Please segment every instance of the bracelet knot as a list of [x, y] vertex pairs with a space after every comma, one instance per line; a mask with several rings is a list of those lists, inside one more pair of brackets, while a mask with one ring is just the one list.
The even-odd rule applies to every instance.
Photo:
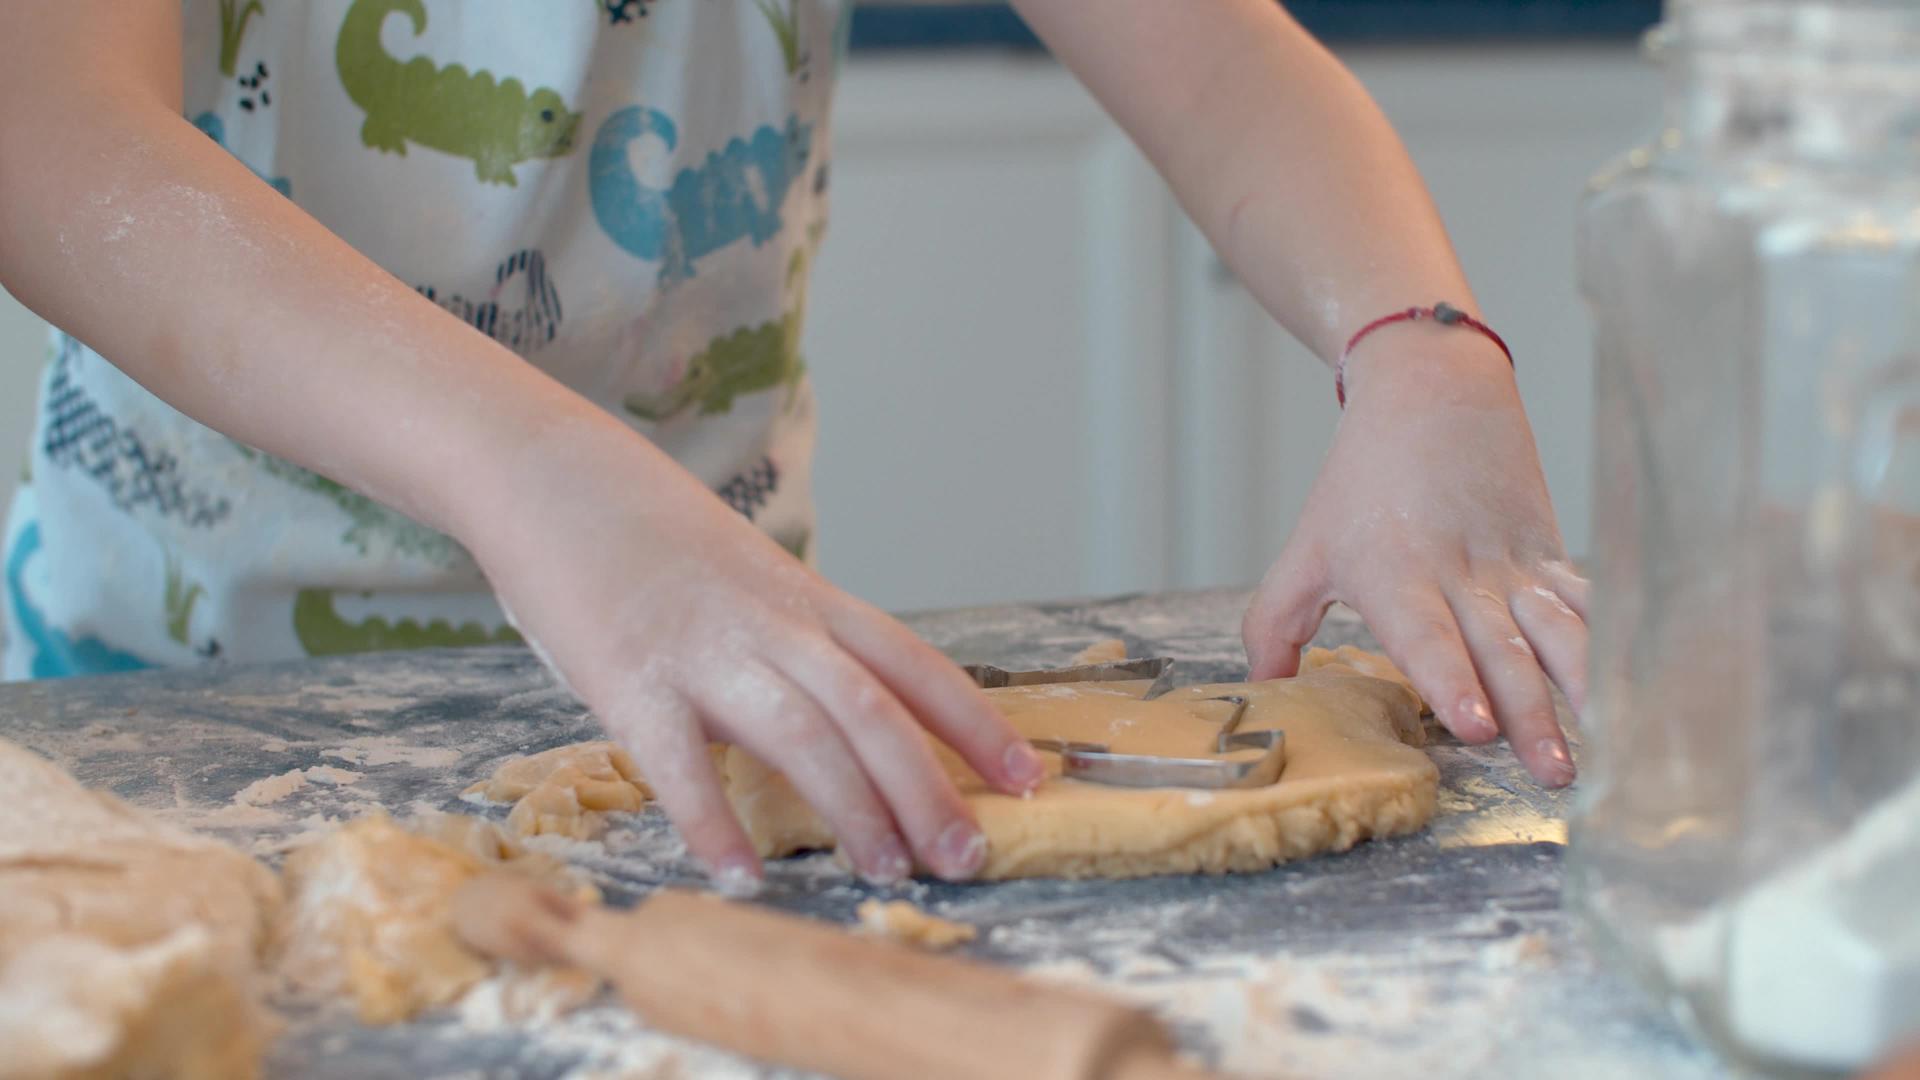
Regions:
[[1461, 309], [1445, 301], [1438, 301], [1431, 307], [1412, 307], [1383, 316], [1364, 325], [1349, 339], [1337, 361], [1335, 371], [1335, 383], [1337, 400], [1343, 409], [1346, 402], [1345, 373], [1349, 357], [1362, 340], [1376, 330], [1393, 323], [1430, 319], [1444, 326], [1461, 326], [1475, 331], [1488, 338], [1500, 348], [1512, 366], [1514, 359], [1511, 350], [1499, 334], [1483, 322]]

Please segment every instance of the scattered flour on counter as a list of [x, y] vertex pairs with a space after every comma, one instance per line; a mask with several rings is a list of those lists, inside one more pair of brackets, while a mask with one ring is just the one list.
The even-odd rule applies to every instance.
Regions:
[[[864, 894], [848, 864], [836, 853], [822, 852], [804, 856], [771, 861], [766, 864], [767, 879], [770, 885], [780, 885], [831, 896], [831, 890], [842, 889], [849, 895]], [[929, 890], [923, 882], [911, 880], [894, 886], [887, 890], [888, 897], [923, 899]]]
[[459, 764], [466, 755], [459, 748], [431, 747], [412, 744], [394, 735], [369, 735], [346, 739], [342, 745], [322, 751], [321, 756], [336, 758], [356, 765], [371, 766], [403, 764], [425, 769], [446, 769]]
[[288, 772], [264, 778], [250, 783], [237, 792], [233, 798], [235, 804], [245, 806], [258, 806], [279, 801], [308, 784], [304, 769], [296, 769]]
[[[289, 830], [317, 831], [366, 814], [387, 809], [379, 794], [358, 787], [365, 774], [327, 764], [286, 771], [251, 782], [235, 793], [228, 802], [210, 807], [195, 801], [176, 780], [173, 806], [153, 810], [159, 817], [181, 827], [200, 830], [244, 830], [252, 835], [227, 837], [256, 856], [270, 857], [285, 852], [297, 838], [286, 835]], [[332, 812], [295, 819], [282, 804], [309, 788], [326, 789]]]
[[[1087, 884], [1085, 900], [1064, 900], [1007, 911], [1006, 901], [990, 896], [977, 903], [946, 904], [935, 914], [986, 928], [985, 941], [995, 950], [1047, 968], [1084, 969], [1117, 978], [1171, 958], [1186, 959], [1169, 953], [1185, 926], [1219, 917], [1222, 900], [1211, 893], [1193, 898], [1112, 912], [1110, 917], [1085, 918], [1088, 913], [1102, 910], [1098, 886]], [[1061, 934], [1060, 918], [1078, 916], [1072, 934]]]
[[336, 817], [318, 813], [313, 813], [287, 824], [288, 831], [283, 835], [267, 835], [256, 837], [249, 847], [249, 853], [261, 858], [271, 859], [311, 842], [320, 839], [358, 814]]
[[679, 1080], [695, 1076], [705, 1080], [764, 1080], [769, 1071], [754, 1062], [649, 1029], [626, 1007], [607, 1001], [524, 1028], [509, 1019], [501, 979], [495, 977], [471, 990], [459, 1007], [457, 1021], [442, 1037], [461, 1040], [476, 1032], [523, 1030], [531, 1039], [524, 1052], [529, 1065], [558, 1058], [576, 1058], [563, 1080]]
[[281, 813], [263, 806], [246, 804], [236, 802], [213, 810], [184, 812], [176, 811], [161, 811], [160, 816], [171, 823], [197, 829], [214, 828], [256, 828], [275, 827], [286, 823]]
[[313, 766], [303, 769], [295, 769], [250, 783], [234, 795], [232, 802], [239, 806], [261, 806], [279, 801], [306, 786], [309, 782], [337, 786], [353, 784], [363, 777], [362, 773], [330, 766]]
[[[1411, 919], [1399, 939], [1361, 941], [1308, 923], [1296, 935], [1239, 941], [1218, 931], [1233, 920], [1236, 904], [1221, 893], [1203, 892], [1146, 905], [1109, 908], [1100, 888], [1023, 905], [1016, 883], [975, 901], [938, 905], [936, 914], [982, 925], [984, 958], [1014, 965], [1033, 978], [1092, 989], [1144, 1006], [1170, 1025], [1210, 1066], [1233, 1076], [1333, 1079], [1402, 1075], [1413, 1061], [1433, 1080], [1501, 1074], [1558, 1076], [1584, 1080], [1647, 1074], [1696, 1080], [1723, 1075], [1705, 1051], [1644, 1039], [1644, 1005], [1624, 986], [1617, 996], [1591, 994], [1592, 983], [1613, 977], [1596, 969], [1590, 955], [1560, 939], [1565, 915], [1508, 911], [1497, 903], [1429, 925]], [[1605, 1033], [1609, 1053], [1592, 1055], [1594, 1032]], [[1326, 886], [1324, 879], [1302, 877], [1299, 894]]]
[[156, 741], [153, 732], [137, 722], [135, 726], [124, 727], [114, 723], [95, 721], [87, 724], [76, 732], [75, 742], [86, 747], [89, 752], [96, 753], [111, 751], [136, 753], [149, 752], [153, 749]]
[[[616, 823], [595, 845], [602, 848], [601, 854], [617, 856], [630, 865], [635, 862], [652, 869], [677, 864], [688, 857], [686, 848], [677, 831], [671, 828], [638, 828]], [[613, 821], [638, 822], [647, 812], [640, 815], [608, 814]]]
[[528, 849], [545, 853], [563, 861], [584, 861], [603, 860], [609, 858], [609, 848], [603, 839], [580, 839], [554, 834], [539, 834], [517, 838], [519, 842]]
[[[1412, 934], [1403, 949], [1368, 952], [1331, 951], [1258, 956], [1210, 956], [1200, 968], [1180, 968], [1157, 956], [1134, 954], [1093, 964], [1075, 958], [1045, 962], [1025, 969], [1032, 978], [1105, 992], [1147, 1008], [1183, 1035], [1183, 1043], [1205, 1049], [1210, 1066], [1233, 1076], [1311, 1078], [1318, 1080], [1404, 1075], [1410, 1062], [1429, 1063], [1431, 1076], [1483, 1076], [1505, 1072], [1598, 1080], [1622, 1076], [1622, 1061], [1554, 1061], [1556, 1045], [1579, 1045], [1571, 1030], [1610, 1023], [1609, 1017], [1558, 1016], [1559, 1003], [1528, 978], [1528, 972], [1546, 972], [1559, 962], [1543, 933], [1527, 932], [1494, 941]], [[1652, 1048], [1645, 1052], [1646, 1074], [1691, 1076]], [[1555, 1064], [1536, 1073], [1529, 1061]]]

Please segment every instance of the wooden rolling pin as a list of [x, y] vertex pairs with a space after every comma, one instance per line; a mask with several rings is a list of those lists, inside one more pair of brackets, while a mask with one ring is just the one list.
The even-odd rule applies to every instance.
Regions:
[[522, 964], [571, 965], [604, 976], [652, 1027], [768, 1062], [858, 1080], [1007, 1080], [1192, 1080], [1209, 1074], [1178, 1063], [1169, 1031], [1150, 1012], [1094, 994], [1032, 982], [994, 966], [922, 952], [898, 943], [853, 934], [828, 924], [704, 894], [665, 889], [624, 913], [574, 901], [514, 875], [492, 874], [471, 881], [455, 895], [452, 912], [457, 933], [476, 950]]

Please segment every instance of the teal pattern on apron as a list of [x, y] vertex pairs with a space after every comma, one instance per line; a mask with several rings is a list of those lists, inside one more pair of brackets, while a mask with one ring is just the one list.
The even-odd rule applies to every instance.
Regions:
[[[830, 100], [851, 6], [838, 0], [501, 0], [188, 0], [183, 6], [186, 119], [256, 175], [423, 295], [634, 426], [790, 551], [810, 558], [814, 405], [800, 350], [807, 275], [825, 228]], [[332, 481], [227, 438], [181, 415], [74, 338], [55, 331], [41, 386], [29, 477], [12, 502], [4, 534], [4, 678], [35, 678], [226, 660], [255, 661], [380, 649], [517, 641], [471, 558], [454, 541]]]

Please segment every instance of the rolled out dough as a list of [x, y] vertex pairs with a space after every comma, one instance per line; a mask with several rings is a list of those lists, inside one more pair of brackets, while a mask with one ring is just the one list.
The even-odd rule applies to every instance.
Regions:
[[260, 1001], [260, 965], [280, 891], [272, 872], [226, 845], [161, 824], [108, 795], [89, 791], [57, 767], [11, 742], [0, 740], [0, 980], [0, 1078], [155, 1076], [188, 1080], [255, 1076], [274, 1025]]
[[[1224, 706], [1202, 699], [1228, 693], [1251, 698], [1241, 730], [1281, 728], [1287, 735], [1287, 763], [1280, 780], [1269, 787], [1242, 790], [1128, 789], [1059, 778], [1057, 757], [1042, 754], [1054, 774], [1027, 799], [996, 793], [944, 746], [935, 749], [989, 838], [984, 880], [1030, 877], [1131, 877], [1177, 873], [1252, 872], [1319, 852], [1345, 850], [1361, 840], [1410, 832], [1423, 827], [1436, 809], [1438, 771], [1422, 750], [1421, 700], [1383, 657], [1314, 651], [1296, 679], [1184, 688], [1152, 702], [1138, 701], [1132, 684], [1063, 684], [997, 689], [987, 693], [1023, 735], [1108, 743], [1115, 751], [1190, 756], [1205, 754]], [[834, 847], [834, 836], [778, 771], [735, 746], [723, 760], [729, 796], [761, 855], [772, 857]]]
[[[280, 971], [294, 989], [351, 996], [364, 1023], [383, 1024], [404, 1021], [429, 1008], [451, 1003], [497, 972], [497, 964], [467, 947], [455, 934], [448, 911], [453, 894], [466, 881], [483, 872], [502, 867], [549, 882], [585, 900], [597, 900], [597, 889], [577, 882], [561, 861], [521, 847], [488, 822], [458, 814], [425, 815], [406, 828], [382, 814], [361, 818], [326, 833], [289, 854], [282, 871], [289, 898], [276, 929]], [[530, 1010], [553, 1012], [592, 996], [599, 981], [580, 972], [526, 973], [539, 987], [508, 986], [508, 1000], [524, 1000]]]
[[[1150, 703], [1137, 700], [1144, 683], [1065, 684], [997, 689], [986, 693], [1023, 734], [1107, 743], [1120, 751], [1191, 755], [1205, 752], [1225, 707], [1202, 700], [1222, 694], [1246, 694], [1252, 699], [1242, 729], [1279, 728], [1287, 732], [1288, 764], [1278, 784], [1250, 790], [1124, 789], [1059, 779], [1057, 758], [1042, 754], [1056, 774], [1025, 800], [994, 793], [945, 746], [934, 747], [986, 831], [990, 849], [982, 877], [1129, 877], [1171, 873], [1256, 871], [1293, 859], [1423, 827], [1436, 810], [1437, 770], [1423, 752], [1422, 702], [1408, 680], [1384, 657], [1352, 647], [1310, 650], [1293, 679], [1187, 688]], [[649, 793], [631, 759], [607, 742], [561, 747], [507, 763], [474, 791], [515, 806], [508, 819], [513, 831], [590, 838], [604, 828], [604, 810], [637, 810]], [[773, 857], [834, 848], [834, 837], [778, 771], [737, 748], [714, 748], [730, 799], [762, 856]], [[1109, 658], [1119, 643], [1102, 641], [1077, 660]]]

